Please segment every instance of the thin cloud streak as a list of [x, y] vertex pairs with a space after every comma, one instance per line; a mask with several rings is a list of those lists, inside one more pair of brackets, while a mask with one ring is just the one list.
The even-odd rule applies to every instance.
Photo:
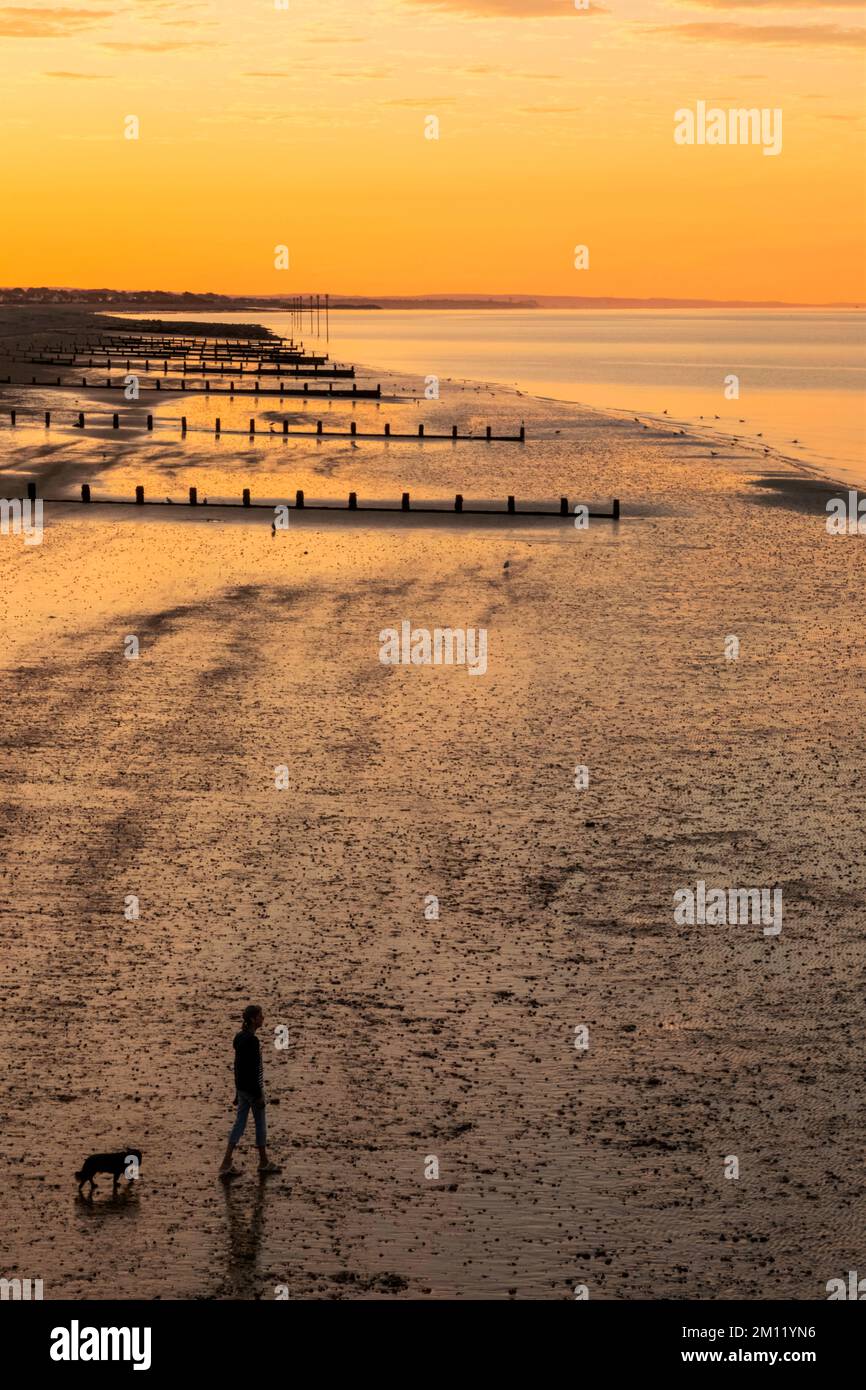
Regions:
[[413, 5], [485, 19], [510, 18], [579, 18], [591, 13], [609, 13], [606, 7], [593, 1], [588, 10], [577, 10], [565, 0], [407, 0]]
[[795, 9], [811, 10], [817, 14], [828, 9], [841, 9], [866, 10], [866, 0], [676, 0], [676, 3], [685, 8], [706, 8], [724, 10], [755, 10], [759, 8], [788, 10]]
[[112, 11], [85, 9], [57, 9], [47, 10], [28, 7], [0, 7], [0, 37], [25, 39], [65, 37], [98, 24], [113, 17]]
[[99, 46], [114, 52], [139, 52], [162, 53], [218, 46], [211, 40], [158, 40], [156, 41], [101, 41]]
[[770, 25], [760, 26], [721, 21], [709, 21], [671, 25], [647, 25], [643, 31], [697, 41], [751, 43], [781, 46], [812, 46], [816, 45], [861, 48], [866, 46], [866, 29], [848, 29], [833, 25]]

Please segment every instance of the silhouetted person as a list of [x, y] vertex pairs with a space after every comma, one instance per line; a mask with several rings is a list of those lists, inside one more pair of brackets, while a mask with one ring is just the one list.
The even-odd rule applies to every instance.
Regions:
[[233, 1040], [234, 1054], [234, 1073], [236, 1089], [237, 1116], [230, 1134], [226, 1152], [218, 1174], [224, 1181], [238, 1174], [232, 1163], [232, 1156], [244, 1133], [249, 1113], [252, 1108], [255, 1127], [255, 1140], [259, 1155], [259, 1174], [280, 1173], [280, 1167], [268, 1160], [266, 1146], [266, 1102], [264, 1093], [261, 1048], [256, 1033], [263, 1023], [263, 1012], [260, 1006], [248, 1005], [243, 1012], [243, 1026]]

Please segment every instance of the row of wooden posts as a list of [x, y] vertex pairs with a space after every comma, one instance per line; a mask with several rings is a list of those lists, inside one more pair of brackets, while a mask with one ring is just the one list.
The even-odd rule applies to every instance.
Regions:
[[222, 346], [210, 342], [187, 346], [178, 345], [173, 340], [165, 339], [146, 342], [122, 341], [107, 343], [90, 342], [66, 344], [29, 345], [23, 349], [18, 345], [3, 355], [17, 355], [23, 352], [46, 359], [52, 356], [90, 356], [102, 354], [125, 358], [208, 358], [247, 361], [316, 361], [322, 363], [329, 361], [329, 354], [320, 352], [306, 353], [302, 345], [276, 345], [265, 343], [247, 347]]
[[[192, 339], [176, 338], [172, 336], [156, 336], [147, 338], [128, 336], [105, 338], [89, 335], [80, 339], [76, 336], [70, 344], [68, 339], [51, 341], [44, 344], [45, 349], [68, 351], [111, 351], [117, 349], [155, 349], [165, 347], [173, 351], [195, 353], [210, 350], [217, 352], [236, 351], [240, 354], [271, 353], [295, 353], [303, 350], [303, 344], [289, 340], [263, 339], [248, 340]], [[22, 344], [16, 343], [16, 349], [21, 351]]]
[[[232, 364], [224, 365], [211, 361], [198, 363], [201, 371], [213, 370], [220, 376], [232, 371], [235, 375], [306, 377], [321, 379], [355, 379], [355, 367], [320, 366], [314, 363], [310, 366], [287, 364], [273, 366], [241, 367]], [[111, 359], [101, 362], [94, 362], [92, 358], [87, 363], [45, 357], [29, 357], [20, 360], [30, 365], [72, 367], [83, 366], [111, 369], [113, 365]], [[163, 359], [163, 376], [169, 373], [169, 359]], [[151, 374], [150, 360], [145, 359], [144, 373]], [[131, 371], [131, 363], [127, 361], [126, 370]]]
[[171, 339], [146, 342], [123, 341], [105, 344], [87, 342], [83, 343], [30, 345], [16, 351], [23, 352], [69, 355], [110, 355], [118, 357], [137, 356], [162, 357], [167, 356], [200, 357], [229, 357], [263, 359], [279, 358], [294, 359], [300, 357], [315, 356], [321, 360], [328, 360], [328, 354], [319, 349], [309, 354], [302, 345], [285, 345], [277, 346], [265, 344], [249, 348], [207, 343], [187, 346], [179, 345]]
[[[195, 352], [207, 348], [224, 351], [235, 349], [240, 353], [271, 352], [295, 352], [303, 350], [303, 344], [284, 338], [220, 338], [165, 335], [136, 335], [122, 334], [107, 336], [90, 334], [84, 337], [79, 345], [77, 336], [73, 342], [71, 350], [109, 349], [119, 347], [168, 347], [182, 351]], [[52, 342], [51, 347], [62, 347], [62, 343]], [[21, 344], [16, 341], [15, 347], [20, 350]]]
[[176, 360], [185, 364], [198, 363], [202, 368], [212, 361], [223, 374], [226, 364], [239, 363], [238, 371], [244, 370], [245, 364], [258, 362], [269, 365], [285, 363], [295, 366], [314, 365], [323, 367], [331, 360], [327, 356], [311, 354], [293, 354], [240, 356], [211, 353], [183, 353], [170, 350], [161, 352], [135, 352], [105, 353], [102, 359], [96, 360], [100, 355], [92, 352], [67, 352], [54, 350], [24, 354], [0, 354], [17, 361], [53, 365], [80, 365], [97, 366], [121, 365], [124, 359], [129, 370], [133, 362], [144, 362], [149, 371], [151, 361], [158, 364], [161, 360], [165, 368], [168, 363]]
[[[265, 333], [255, 336], [211, 335], [205, 334], [195, 335], [162, 331], [143, 333], [115, 330], [104, 332], [69, 330], [57, 330], [39, 335], [53, 341], [72, 340], [76, 342], [95, 343], [101, 346], [109, 346], [119, 342], [147, 343], [153, 341], [163, 341], [194, 346], [202, 343], [233, 344], [243, 347], [253, 348], [258, 345], [273, 346], [297, 346], [294, 339]], [[16, 340], [16, 346], [20, 345], [21, 340]], [[32, 341], [31, 337], [23, 341]]]
[[[508, 495], [506, 510], [465, 506], [463, 494], [455, 494], [453, 512], [469, 515], [507, 515], [555, 518], [571, 518], [573, 514], [567, 497], [560, 497], [559, 511], [517, 511], [515, 495]], [[445, 510], [441, 507], [411, 507], [410, 492], [402, 492], [400, 506], [374, 506], [358, 507], [357, 492], [351, 491], [348, 497], [347, 509], [380, 513], [413, 511], [425, 515], [441, 515]], [[262, 508], [274, 511], [275, 504], [292, 508], [290, 503], [252, 503], [250, 488], [243, 488], [241, 503], [208, 503], [206, 499], [200, 504], [221, 507]], [[303, 490], [297, 489], [295, 495], [294, 510], [328, 511], [345, 510], [331, 504], [307, 504]], [[81, 502], [89, 504], [95, 501], [112, 505], [129, 505], [117, 499], [93, 499], [90, 484], [84, 483], [81, 487]], [[589, 518], [615, 520], [620, 519], [620, 500], [614, 497], [611, 512], [587, 512]], [[135, 505], [145, 506], [145, 494], [143, 484], [135, 487]], [[197, 487], [189, 486], [188, 502], [190, 506], [200, 506]], [[27, 485], [27, 496], [33, 502], [37, 497], [36, 483], [30, 481]], [[72, 499], [45, 499], [62, 503]], [[168, 498], [166, 502], [147, 505], [170, 505]]]
[[[519, 434], [515, 436], [502, 435], [494, 436], [490, 425], [486, 426], [484, 436], [474, 435], [460, 435], [456, 424], [452, 425], [450, 434], [427, 433], [424, 424], [419, 424], [417, 433], [392, 432], [390, 423], [386, 422], [383, 431], [359, 431], [356, 422], [351, 421], [349, 431], [325, 429], [323, 420], [317, 420], [315, 430], [290, 430], [288, 419], [283, 419], [282, 424], [282, 436], [312, 436], [325, 437], [404, 440], [411, 439], [434, 440], [455, 440], [482, 442], [514, 442], [525, 443], [525, 426], [521, 425]], [[250, 416], [248, 434], [250, 438], [256, 435], [256, 418]], [[180, 417], [181, 436], [185, 436], [189, 429], [186, 415]], [[79, 411], [75, 428], [85, 429], [85, 413]], [[18, 411], [12, 408], [9, 412], [11, 427], [17, 427]], [[220, 417], [216, 417], [213, 434], [218, 437], [223, 433]], [[154, 416], [149, 413], [146, 417], [146, 431], [154, 431]], [[112, 416], [112, 429], [120, 429], [120, 415], [116, 411]], [[51, 428], [52, 413], [46, 409], [44, 413], [45, 428]], [[225, 433], [245, 433], [241, 429]]]
[[[351, 389], [339, 387], [335, 388], [333, 382], [328, 382], [327, 389], [310, 389], [309, 382], [304, 382], [303, 386], [287, 387], [282, 380], [278, 386], [262, 387], [257, 379], [254, 386], [236, 387], [233, 380], [226, 386], [213, 385], [209, 380], [205, 380], [202, 387], [189, 385], [186, 378], [181, 378], [180, 383], [162, 382], [157, 378], [154, 385], [138, 384], [139, 393], [147, 392], [182, 393], [189, 391], [194, 394], [215, 395], [283, 396], [322, 399], [382, 399], [381, 384], [368, 388], [360, 388], [353, 381]], [[109, 377], [102, 383], [88, 382], [86, 377], [81, 378], [80, 388], [76, 383], [65, 383], [58, 376], [53, 385], [62, 389], [113, 390], [126, 389], [126, 381], [113, 382]], [[52, 386], [50, 382], [40, 382], [33, 376], [30, 383], [18, 382], [15, 386]], [[13, 384], [11, 375], [5, 379], [6, 384]]]

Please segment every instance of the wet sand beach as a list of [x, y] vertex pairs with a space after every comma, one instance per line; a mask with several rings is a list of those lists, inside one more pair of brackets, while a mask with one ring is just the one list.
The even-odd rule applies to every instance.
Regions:
[[[160, 400], [156, 431], [141, 428], [152, 405], [41, 387], [26, 402], [58, 423], [6, 423], [14, 387], [0, 387], [0, 490], [17, 497], [31, 478], [48, 497], [42, 545], [0, 536], [0, 696], [2, 700], [0, 936], [4, 962], [0, 1152], [3, 1267], [44, 1280], [45, 1298], [196, 1298], [569, 1298], [584, 1284], [591, 1298], [826, 1299], [826, 1283], [862, 1263], [863, 1187], [864, 771], [863, 538], [827, 535], [825, 501], [840, 489], [804, 467], [644, 416], [629, 420], [470, 382], [442, 382], [440, 400], [334, 402], [326, 414], [342, 428], [526, 426], [526, 445], [270, 437], [285, 416], [304, 427], [324, 413], [317, 402]], [[271, 535], [272, 512], [184, 507], [189, 485], [209, 499], [316, 499], [483, 498], [623, 504], [620, 522], [499, 524], [291, 515], [288, 530]], [[284, 1171], [260, 1185], [249, 1131], [238, 1156], [245, 1175], [226, 1189], [215, 1178], [232, 1118], [231, 1041], [246, 1003], [260, 1002], [271, 1149]], [[488, 629], [488, 671], [381, 664], [379, 632], [402, 623]], [[697, 883], [783, 889], [784, 928], [676, 924], [673, 894]], [[72, 1174], [87, 1153], [130, 1145], [143, 1150], [142, 1178], [114, 1200], [104, 1177], [92, 1204], [78, 1200]], [[75, 500], [83, 481], [99, 496], [173, 498], [173, 508], [85, 508]], [[72, 430], [76, 411], [105, 412], [99, 429]], [[380, 371], [383, 393], [407, 395], [409, 382]]]

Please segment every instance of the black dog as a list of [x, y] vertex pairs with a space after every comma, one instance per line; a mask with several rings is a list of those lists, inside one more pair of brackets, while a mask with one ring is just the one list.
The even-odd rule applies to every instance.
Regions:
[[119, 1180], [129, 1166], [130, 1160], [134, 1159], [140, 1169], [142, 1157], [141, 1151], [129, 1149], [119, 1152], [94, 1154], [87, 1157], [81, 1169], [74, 1175], [79, 1184], [79, 1194], [85, 1181], [90, 1181], [90, 1196], [95, 1186], [93, 1174], [104, 1172], [113, 1174], [113, 1191], [116, 1192]]

